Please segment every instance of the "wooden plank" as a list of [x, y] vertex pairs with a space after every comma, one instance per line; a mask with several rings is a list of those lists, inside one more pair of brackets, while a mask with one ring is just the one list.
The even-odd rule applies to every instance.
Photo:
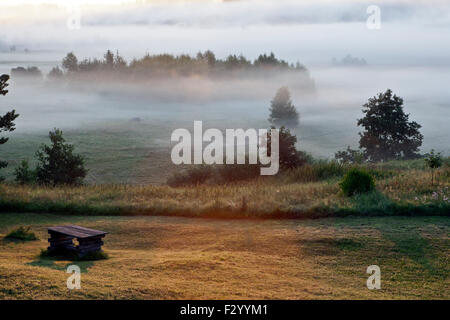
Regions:
[[70, 225], [70, 227], [79, 231], [90, 235], [91, 236], [96, 236], [105, 235], [108, 233], [103, 231], [92, 229], [87, 228], [75, 225]]
[[48, 229], [49, 231], [49, 233], [57, 233], [61, 234], [65, 236], [76, 237], [84, 237], [89, 236], [84, 233], [79, 232], [73, 229], [65, 227], [66, 226], [60, 226], [56, 227], [52, 227]]
[[60, 232], [60, 233], [69, 235], [73, 237], [85, 237], [90, 235], [86, 233], [73, 228], [69, 226], [60, 226], [62, 227], [57, 227], [53, 229], [59, 228], [56, 230]]
[[91, 229], [73, 225], [67, 225], [63, 226], [59, 226], [47, 228], [50, 234], [54, 233], [58, 233], [66, 236], [70, 236], [82, 239], [92, 237], [103, 236], [107, 234], [107, 232]]
[[71, 238], [71, 239], [75, 238], [75, 237], [71, 235], [67, 235], [59, 232], [51, 231], [53, 230], [48, 230], [49, 235], [50, 233], [51, 238]]

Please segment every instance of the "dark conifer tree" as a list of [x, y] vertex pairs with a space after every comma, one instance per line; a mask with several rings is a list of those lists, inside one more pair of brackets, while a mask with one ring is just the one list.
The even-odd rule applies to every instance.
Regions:
[[[15, 110], [13, 110], [8, 112], [2, 116], [0, 116], [0, 132], [10, 132], [15, 130], [15, 125], [14, 121], [19, 115], [20, 114], [16, 114]], [[5, 89], [8, 85], [7, 81], [9, 80], [9, 75], [4, 74], [0, 76], [0, 95], [6, 95], [9, 91]], [[8, 140], [10, 138], [4, 137], [0, 137], [0, 145], [5, 144]], [[0, 168], [3, 168], [7, 166], [7, 162], [3, 161], [0, 160]]]
[[270, 112], [270, 116], [268, 120], [272, 125], [277, 126], [282, 126], [293, 127], [298, 126], [299, 122], [299, 115], [295, 107], [292, 103], [290, 93], [287, 87], [281, 87], [277, 92], [271, 103], [269, 110]]
[[38, 164], [36, 170], [37, 182], [43, 184], [55, 185], [62, 184], [80, 184], [87, 173], [87, 171], [84, 166], [84, 158], [80, 155], [74, 153], [74, 146], [66, 143], [61, 130], [56, 129], [52, 132], [49, 132], [49, 137], [51, 141], [51, 145], [42, 145], [36, 153], [38, 160]]

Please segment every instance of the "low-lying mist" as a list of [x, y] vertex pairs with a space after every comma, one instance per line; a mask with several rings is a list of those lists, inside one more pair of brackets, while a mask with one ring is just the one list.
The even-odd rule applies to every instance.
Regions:
[[[411, 114], [410, 118], [423, 126], [422, 131], [425, 137], [422, 150], [427, 153], [431, 147], [448, 154], [450, 131], [447, 123], [450, 113], [450, 94], [444, 86], [450, 79], [449, 70], [439, 68], [384, 68], [367, 66], [363, 67], [329, 67], [313, 68], [310, 73], [315, 82], [315, 91], [305, 91], [301, 81], [296, 75], [279, 73], [269, 74], [257, 79], [208, 79], [200, 77], [179, 77], [168, 79], [152, 79], [144, 83], [114, 82], [74, 82], [57, 81], [27, 82], [12, 79], [9, 94], [2, 99], [2, 104], [16, 109], [21, 114], [17, 121], [17, 129], [11, 136], [35, 132], [46, 132], [55, 127], [66, 129], [101, 128], [110, 122], [124, 121], [126, 127], [132, 121], [142, 126], [147, 122], [149, 126], [155, 122], [167, 123], [170, 128], [180, 126], [191, 128], [193, 120], [203, 120], [207, 126], [213, 126], [221, 128], [254, 127], [267, 128], [270, 101], [279, 87], [288, 85], [295, 106], [300, 113], [300, 126], [295, 131], [299, 138], [299, 148], [321, 157], [330, 157], [336, 151], [348, 145], [356, 146], [358, 139], [356, 121], [362, 116], [361, 107], [371, 97], [389, 88], [405, 99], [405, 111]], [[168, 145], [171, 131], [163, 133], [159, 141], [165, 136]]]
[[[86, 157], [89, 170], [87, 181], [93, 183], [164, 183], [168, 173], [175, 169], [170, 160], [170, 139], [172, 131], [177, 128], [186, 128], [192, 132], [194, 120], [203, 120], [203, 128], [269, 128], [268, 122], [270, 101], [281, 86], [287, 86], [291, 92], [293, 102], [300, 114], [300, 126], [292, 130], [298, 137], [298, 148], [320, 158], [332, 158], [335, 152], [348, 146], [357, 147], [360, 129], [356, 125], [357, 119], [362, 117], [361, 107], [371, 97], [390, 88], [396, 94], [404, 99], [404, 111], [410, 114], [410, 119], [421, 123], [424, 142], [420, 152], [429, 152], [431, 147], [449, 156], [450, 129], [448, 125], [450, 114], [450, 93], [446, 87], [450, 80], [450, 68], [440, 67], [385, 67], [369, 65], [363, 66], [333, 66], [310, 66], [308, 79], [314, 83], [313, 90], [306, 90], [304, 74], [288, 72], [268, 72], [259, 77], [237, 77], [213, 78], [198, 76], [183, 77], [179, 76], [155, 78], [137, 81], [114, 79], [80, 79], [74, 80], [26, 79], [14, 78], [10, 79], [9, 93], [0, 99], [2, 110], [16, 109], [20, 115], [16, 122], [17, 129], [8, 135], [11, 139], [1, 147], [2, 159], [10, 163], [3, 173], [8, 178], [23, 158], [33, 161], [35, 152], [41, 143], [48, 143], [47, 133], [55, 127], [62, 129], [67, 140], [75, 145], [76, 150]], [[43, 70], [50, 64], [35, 60], [17, 65], [36, 66]]]

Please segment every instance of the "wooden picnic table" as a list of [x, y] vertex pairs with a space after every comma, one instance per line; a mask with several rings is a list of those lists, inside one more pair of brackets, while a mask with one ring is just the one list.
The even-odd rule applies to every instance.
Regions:
[[[48, 248], [49, 253], [55, 252], [63, 250], [73, 252], [81, 257], [91, 252], [100, 251], [103, 244], [102, 238], [108, 233], [106, 232], [74, 225], [64, 225], [62, 226], [51, 227], [47, 229], [50, 236], [48, 240], [50, 244]], [[79, 243], [76, 247], [73, 241], [75, 237]]]

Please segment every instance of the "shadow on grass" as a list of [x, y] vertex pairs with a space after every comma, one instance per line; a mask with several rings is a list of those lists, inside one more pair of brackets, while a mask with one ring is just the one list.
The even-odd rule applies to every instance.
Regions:
[[[441, 266], [441, 261], [445, 254], [434, 246], [429, 239], [425, 238], [420, 234], [419, 226], [413, 228], [404, 228], [404, 224], [400, 223], [392, 225], [390, 221], [386, 220], [381, 224], [374, 225], [374, 228], [377, 229], [385, 240], [390, 242], [394, 245], [389, 250], [395, 255], [397, 260], [402, 257], [406, 257], [414, 263], [424, 272], [433, 277], [444, 278], [448, 277], [448, 271], [445, 267]], [[420, 227], [424, 227], [422, 223]]]
[[55, 263], [56, 261], [60, 261], [63, 259], [59, 259], [47, 257], [39, 257], [39, 258], [31, 262], [27, 263], [27, 265], [33, 266], [50, 268], [56, 270], [66, 271], [69, 265], [77, 265], [82, 273], [87, 273], [89, 268], [90, 268], [95, 265], [93, 261], [76, 261], [76, 260], [68, 263], [64, 265], [60, 265]]
[[29, 240], [24, 240], [12, 238], [6, 238], [6, 237], [1, 240], [1, 243], [6, 245], [7, 244], [21, 244], [31, 241]]
[[[46, 250], [42, 250], [37, 260], [27, 263], [27, 265], [43, 267], [51, 268], [57, 270], [66, 270], [68, 266], [72, 265], [76, 265], [80, 268], [81, 272], [87, 272], [90, 267], [94, 266], [94, 261], [99, 260], [108, 259], [108, 255], [103, 251], [94, 252], [84, 256], [85, 257], [79, 258], [74, 252], [68, 251], [59, 251], [55, 253], [51, 254]], [[56, 264], [55, 261], [72, 261], [64, 265]]]
[[401, 234], [380, 230], [382, 233], [384, 238], [392, 242], [396, 246], [392, 249], [394, 253], [405, 256], [417, 264], [430, 275], [444, 278], [448, 276], [446, 271], [436, 267], [434, 261], [437, 257], [438, 253], [436, 253], [433, 247], [428, 240], [424, 238], [416, 231], [409, 231], [408, 234]]

